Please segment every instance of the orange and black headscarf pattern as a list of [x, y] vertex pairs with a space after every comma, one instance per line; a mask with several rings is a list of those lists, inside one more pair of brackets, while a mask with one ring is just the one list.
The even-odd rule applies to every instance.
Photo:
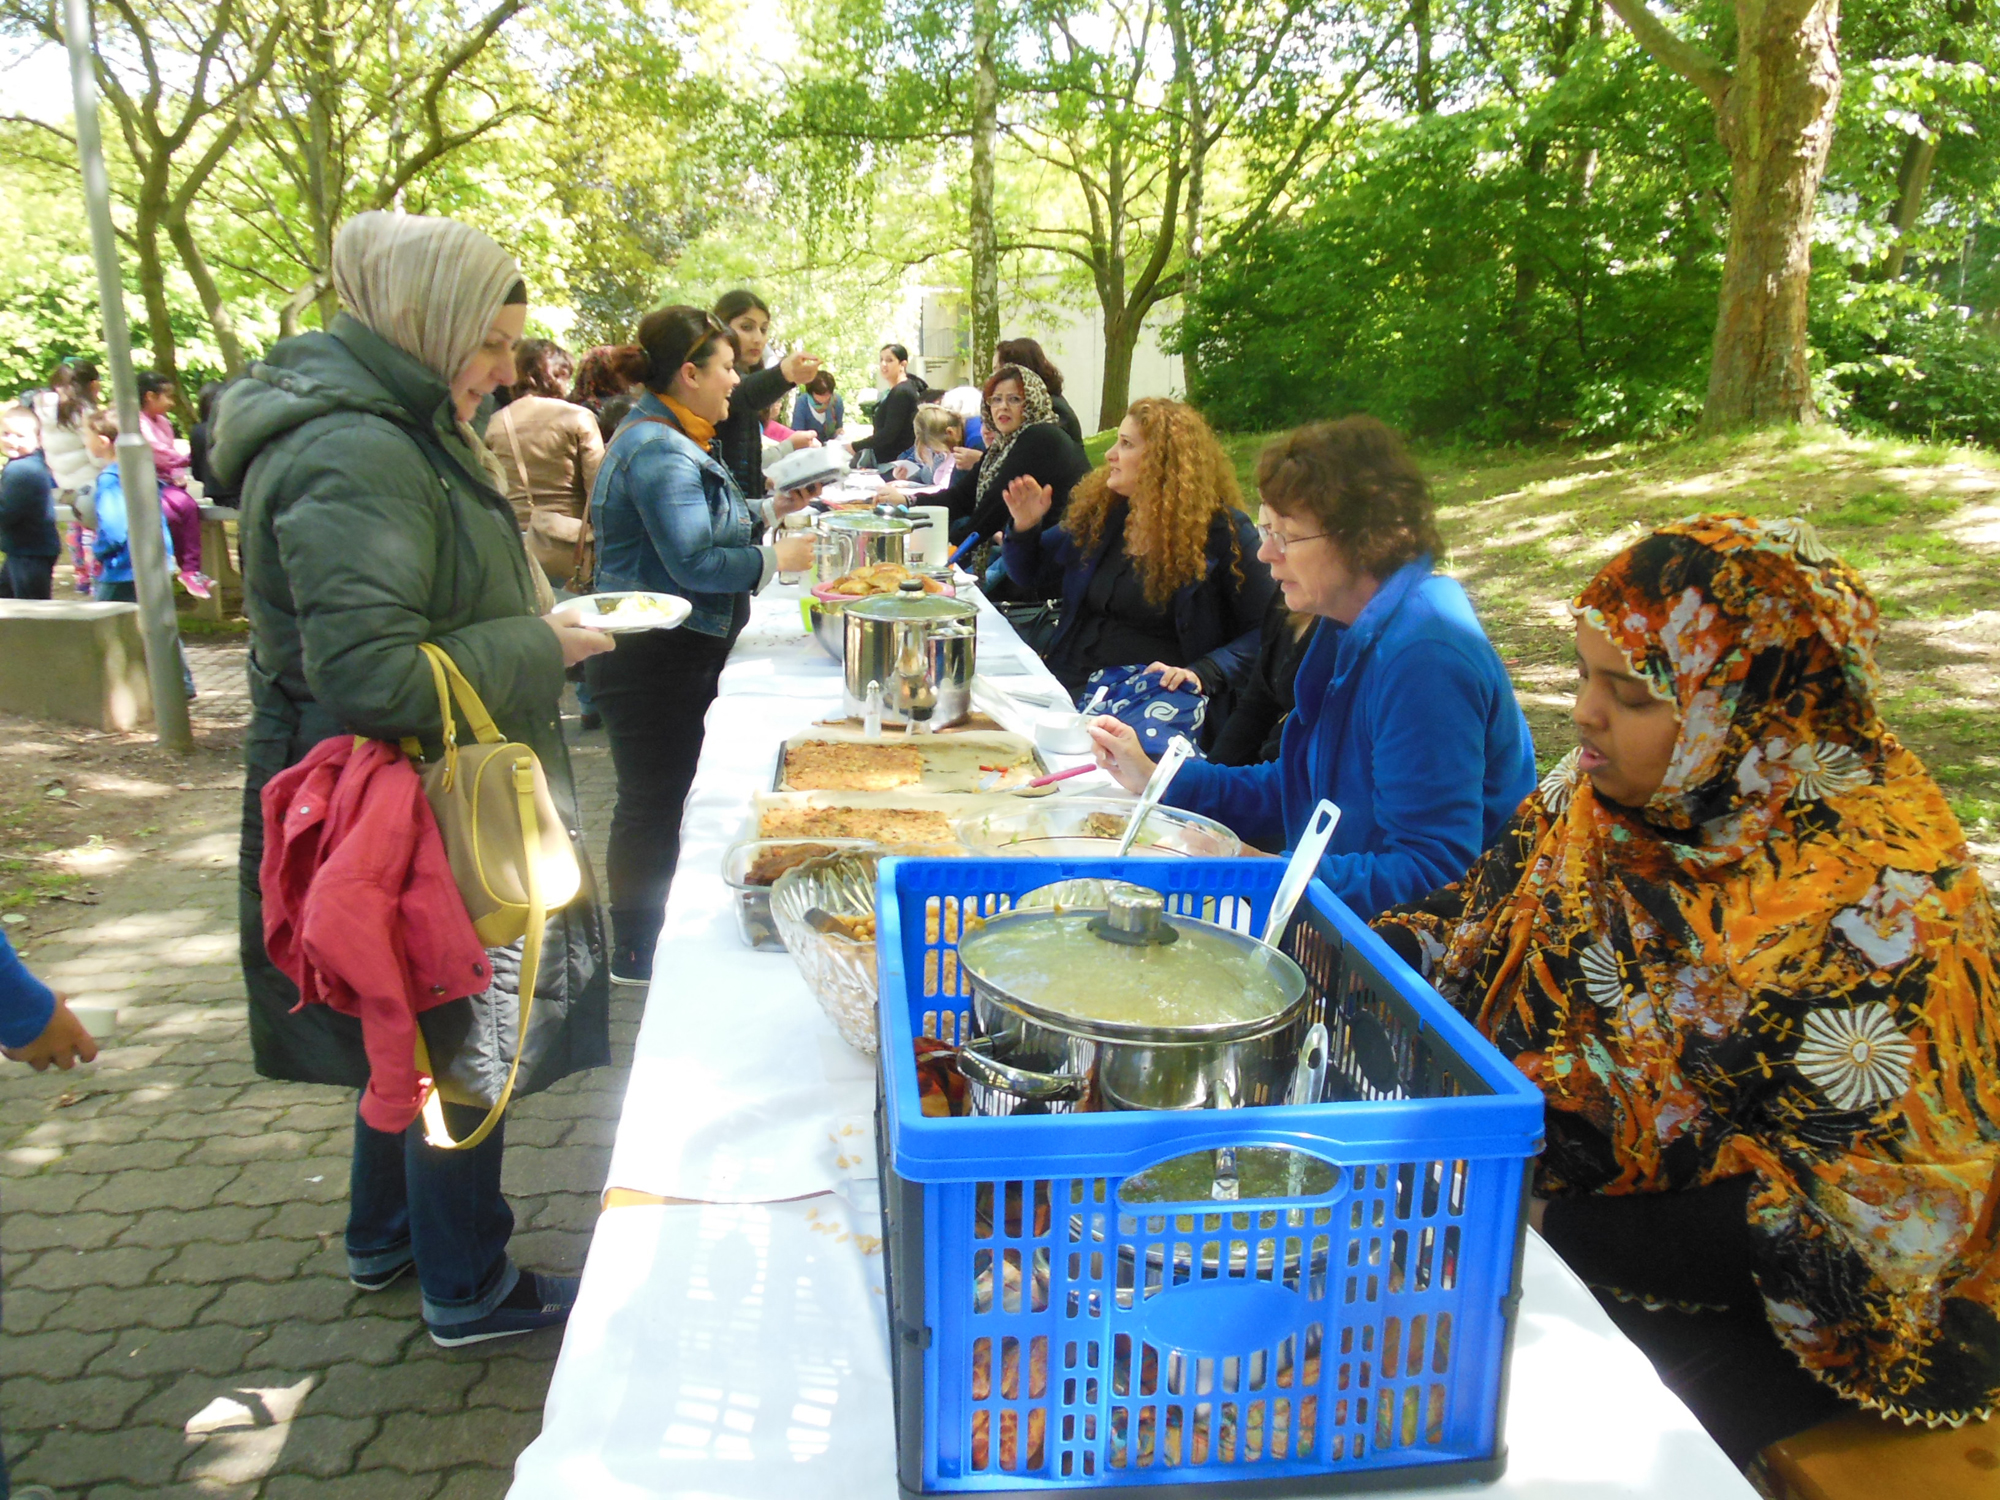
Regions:
[[1708, 515], [1660, 529], [1612, 560], [1575, 601], [1574, 613], [1608, 634], [1658, 696], [1676, 705], [1681, 728], [1665, 780], [1643, 809], [1600, 800], [1572, 755], [1552, 771], [1464, 881], [1381, 919], [1410, 929], [1432, 979], [1545, 1093], [1549, 1112], [1538, 1190], [1547, 1194], [1668, 1192], [1751, 1174], [1748, 1210], [1756, 1276], [1772, 1329], [1809, 1370], [1851, 1400], [1916, 1421], [1956, 1423], [2000, 1405], [2000, 1024], [1994, 913], [1959, 826], [1935, 781], [1880, 720], [1874, 652], [1879, 614], [1862, 581], [1802, 524]]

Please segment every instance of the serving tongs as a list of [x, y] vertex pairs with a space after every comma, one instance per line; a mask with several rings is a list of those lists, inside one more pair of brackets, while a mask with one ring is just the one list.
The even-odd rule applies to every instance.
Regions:
[[1114, 856], [1120, 859], [1129, 855], [1145, 819], [1157, 807], [1180, 768], [1194, 754], [1194, 747], [1185, 736], [1175, 735], [1164, 750], [1131, 816]]

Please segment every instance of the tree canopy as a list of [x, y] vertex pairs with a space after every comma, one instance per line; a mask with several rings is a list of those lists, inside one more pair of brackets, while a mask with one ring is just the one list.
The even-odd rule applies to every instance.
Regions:
[[[504, 241], [529, 275], [535, 330], [581, 346], [627, 337], [646, 307], [753, 284], [777, 310], [780, 339], [811, 343], [854, 383], [897, 302], [920, 284], [962, 299], [977, 361], [1003, 333], [1000, 307], [1068, 306], [1092, 313], [1104, 345], [1101, 426], [1123, 412], [1142, 323], [1166, 310], [1191, 396], [1223, 423], [1260, 428], [1362, 408], [1419, 433], [1509, 439], [1834, 418], [1939, 436], [2000, 441], [2000, 167], [1992, 0], [1573, 0], [785, 0], [750, 13], [700, 0], [476, 0], [462, 7], [417, 0], [108, 0], [97, 12], [96, 55], [132, 312], [153, 364], [188, 383], [222, 375], [333, 310], [326, 261], [340, 222], [375, 206], [460, 215]], [[98, 338], [68, 120], [0, 116], [8, 204], [0, 262], [0, 374], [19, 390]], [[63, 9], [49, 0], [0, 0], [0, 33], [18, 50], [60, 41]]]

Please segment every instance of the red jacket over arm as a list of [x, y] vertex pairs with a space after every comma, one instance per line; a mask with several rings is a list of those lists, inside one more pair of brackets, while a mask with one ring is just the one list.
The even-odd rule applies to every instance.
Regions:
[[305, 760], [271, 780], [261, 792], [267, 839], [260, 869], [266, 947], [273, 962], [298, 986], [302, 1004], [321, 1003], [360, 1020], [371, 1076], [360, 1105], [361, 1118], [375, 1129], [399, 1133], [416, 1118], [427, 1082], [415, 1066], [416, 1015], [427, 1008], [485, 992], [491, 980], [490, 964], [465, 909], [417, 772], [400, 750], [386, 742], [339, 736], [321, 743]]

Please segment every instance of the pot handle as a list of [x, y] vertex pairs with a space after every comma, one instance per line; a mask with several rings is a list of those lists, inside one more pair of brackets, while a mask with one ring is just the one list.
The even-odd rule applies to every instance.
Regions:
[[1073, 1102], [1083, 1098], [1090, 1082], [1086, 1077], [1052, 1074], [1018, 1068], [991, 1056], [992, 1038], [976, 1037], [967, 1041], [956, 1055], [959, 1071], [968, 1081], [1036, 1102]]

